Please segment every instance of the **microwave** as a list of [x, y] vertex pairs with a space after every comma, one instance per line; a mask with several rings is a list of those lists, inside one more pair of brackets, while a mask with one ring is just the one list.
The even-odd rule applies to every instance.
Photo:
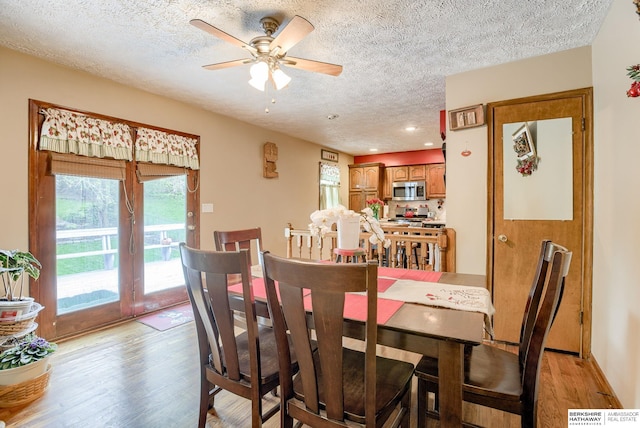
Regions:
[[408, 182], [392, 182], [392, 200], [399, 201], [419, 201], [426, 200], [426, 181], [410, 181]]

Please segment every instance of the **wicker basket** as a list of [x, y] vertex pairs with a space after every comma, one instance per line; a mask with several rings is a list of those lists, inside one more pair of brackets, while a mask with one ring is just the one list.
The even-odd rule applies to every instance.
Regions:
[[44, 307], [36, 302], [31, 305], [31, 309], [28, 313], [12, 318], [5, 318], [0, 321], [0, 337], [5, 336], [12, 336], [19, 335], [30, 328], [32, 326], [37, 315]]
[[37, 377], [18, 384], [6, 386], [0, 386], [0, 408], [12, 407], [26, 404], [42, 396], [48, 386], [52, 368], [50, 364], [45, 373]]

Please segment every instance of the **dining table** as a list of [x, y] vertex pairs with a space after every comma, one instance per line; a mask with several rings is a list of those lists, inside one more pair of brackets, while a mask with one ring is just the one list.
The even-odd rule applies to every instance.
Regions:
[[[453, 309], [456, 305], [444, 307], [438, 302], [430, 304], [432, 294], [429, 290], [442, 290], [451, 297], [442, 300], [456, 300], [455, 295], [470, 295], [469, 291], [482, 291], [487, 296], [485, 275], [437, 272], [398, 268], [378, 267], [378, 344], [438, 358], [439, 382], [439, 410], [441, 427], [462, 427], [464, 364], [465, 349], [482, 343], [493, 309], [489, 297], [484, 309], [471, 308]], [[362, 340], [364, 336], [366, 310], [365, 297], [356, 293], [345, 300], [344, 321], [344, 336]], [[254, 295], [257, 314], [262, 317], [269, 318], [262, 272], [259, 266], [253, 266], [252, 270]], [[231, 306], [235, 310], [243, 311], [241, 283], [229, 286]], [[425, 291], [425, 299], [416, 299], [416, 292], [422, 286]], [[412, 288], [410, 292], [403, 293], [402, 287]]]

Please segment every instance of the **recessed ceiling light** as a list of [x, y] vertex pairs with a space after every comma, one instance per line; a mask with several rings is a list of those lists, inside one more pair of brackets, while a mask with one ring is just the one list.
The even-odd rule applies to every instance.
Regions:
[[426, 146], [432, 146], [435, 144], [432, 142], [427, 142], [423, 144]]
[[415, 131], [417, 128], [414, 126], [407, 126], [405, 129], [406, 131], [411, 132]]
[[372, 152], [376, 152], [379, 150], [376, 148], [370, 148], [369, 151]]

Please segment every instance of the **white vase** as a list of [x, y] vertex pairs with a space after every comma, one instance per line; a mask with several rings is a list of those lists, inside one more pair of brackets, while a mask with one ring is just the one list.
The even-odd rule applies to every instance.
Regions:
[[50, 356], [50, 354], [44, 358], [33, 363], [10, 369], [0, 370], [0, 386], [4, 386], [18, 384], [37, 377], [45, 373], [47, 369]]
[[338, 219], [337, 226], [337, 230], [338, 240], [337, 245], [339, 249], [355, 249], [359, 248], [360, 224], [360, 219], [358, 215], [354, 217], [342, 217]]

